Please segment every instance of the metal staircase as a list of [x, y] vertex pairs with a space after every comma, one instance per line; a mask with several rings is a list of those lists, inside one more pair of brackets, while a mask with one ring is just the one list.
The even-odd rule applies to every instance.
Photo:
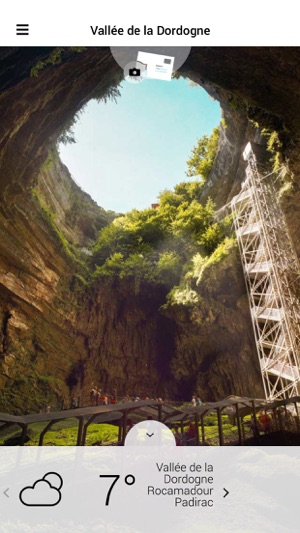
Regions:
[[300, 273], [298, 259], [293, 247], [282, 211], [277, 201], [277, 195], [271, 179], [262, 177], [258, 171], [256, 157], [249, 142], [243, 154], [247, 162], [246, 177], [240, 193], [232, 199], [231, 206], [247, 289], [256, 343], [265, 392], [267, 399], [284, 398], [300, 394], [300, 325], [299, 278]]

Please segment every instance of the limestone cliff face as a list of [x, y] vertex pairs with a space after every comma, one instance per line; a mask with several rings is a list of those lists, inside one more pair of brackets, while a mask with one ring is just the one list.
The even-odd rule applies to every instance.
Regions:
[[89, 383], [101, 383], [104, 388], [112, 389], [116, 388], [119, 394], [136, 394], [140, 396], [176, 396], [176, 386], [170, 368], [170, 362], [175, 354], [176, 322], [159, 311], [160, 306], [164, 303], [167, 291], [164, 287], [156, 287], [143, 283], [137, 286], [133, 279], [113, 282], [100, 281], [82, 295], [79, 314], [76, 321], [84, 323], [87, 339], [88, 362], [86, 366], [86, 378]]
[[1, 406], [13, 410], [28, 410], [36, 408], [36, 403], [45, 404], [52, 395], [51, 391], [56, 391], [59, 395], [67, 392], [64, 378], [70, 365], [80, 357], [80, 351], [72, 347], [68, 338], [72, 333], [67, 316], [59, 302], [65, 297], [65, 273], [71, 276], [74, 271], [71, 261], [63, 254], [58, 242], [41, 213], [39, 207], [30, 195], [24, 194], [22, 204], [10, 206], [9, 210], [1, 209], [1, 246], [0, 269], [1, 303], [1, 323], [0, 366]]
[[60, 160], [58, 152], [50, 153], [49, 158], [37, 181], [34, 191], [42, 206], [43, 206], [55, 215], [55, 223], [70, 244], [75, 245], [87, 251], [88, 247], [94, 243], [98, 232], [102, 228], [114, 219], [116, 215], [112, 212], [107, 212], [96, 204], [88, 194], [81, 190], [74, 181], [68, 169]]
[[[49, 152], [65, 125], [87, 100], [93, 97], [105, 96], [110, 87], [120, 79], [121, 73], [107, 49], [88, 49], [80, 53], [70, 50], [64, 51], [60, 64], [52, 65], [46, 61], [53, 49], [9, 49], [0, 56], [0, 178], [1, 182], [0, 199], [0, 409], [16, 412], [34, 411], [48, 404], [55, 406], [63, 399], [68, 402], [71, 389], [76, 394], [86, 394], [94, 382], [108, 389], [117, 388], [119, 393], [160, 395], [187, 400], [195, 389], [207, 400], [215, 400], [228, 394], [263, 395], [241, 268], [237, 253], [234, 249], [226, 259], [208, 270], [199, 285], [193, 287], [198, 299], [193, 306], [176, 306], [162, 310], [168, 288], [162, 287], [136, 286], [134, 279], [111, 284], [100, 281], [86, 285], [82, 269], [86, 269], [86, 259], [97, 230], [110, 220], [113, 214], [107, 214], [73, 183], [67, 169], [57, 160], [50, 166], [45, 165]], [[296, 243], [300, 224], [299, 199], [299, 169], [300, 77], [298, 67], [300, 54], [298, 49], [194, 49], [181, 71], [221, 101], [225, 116], [217, 158], [202, 197], [212, 196], [220, 209], [237, 191], [243, 176], [244, 164], [240, 156], [248, 139], [260, 142], [259, 130], [248, 121], [254, 119], [262, 126], [270, 126], [278, 131], [283, 145], [282, 151], [290, 170], [289, 185], [283, 196], [283, 204], [293, 238]], [[40, 61], [45, 65], [36, 77], [30, 75], [30, 70]]]
[[244, 282], [240, 266], [240, 260], [237, 247], [233, 247], [228, 256], [205, 271], [199, 284], [194, 283], [191, 287], [196, 298], [191, 305], [176, 305], [168, 309], [167, 316], [171, 317], [177, 324], [176, 341], [176, 350], [171, 363], [172, 369], [180, 388], [188, 396], [190, 389], [196, 390], [207, 401], [227, 396], [233, 391], [238, 395], [254, 395], [259, 398], [262, 394], [262, 386], [249, 313], [249, 309]]
[[0, 268], [1, 301], [0, 366], [1, 406], [8, 408], [12, 401], [15, 410], [32, 409], [49, 404], [58, 405], [64, 400], [69, 400], [70, 387], [75, 379], [78, 388], [82, 382], [82, 368], [81, 361], [86, 355], [85, 323], [76, 325], [77, 297], [82, 285], [84, 262], [89, 253], [89, 246], [95, 239], [96, 232], [114, 219], [114, 214], [106, 212], [97, 206], [95, 202], [74, 183], [69, 172], [57, 156], [41, 171], [33, 191], [24, 191], [21, 204], [15, 201], [8, 209], [1, 209], [0, 218], [1, 245]]

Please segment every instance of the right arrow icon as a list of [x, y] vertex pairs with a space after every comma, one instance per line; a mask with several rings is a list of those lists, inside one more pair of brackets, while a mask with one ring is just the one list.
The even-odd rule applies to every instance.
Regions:
[[223, 497], [224, 498], [229, 494], [229, 490], [228, 492], [227, 489], [223, 488], [223, 489], [225, 493]]

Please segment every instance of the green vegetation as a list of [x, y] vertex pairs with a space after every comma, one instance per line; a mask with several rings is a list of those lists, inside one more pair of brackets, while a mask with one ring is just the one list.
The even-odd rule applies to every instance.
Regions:
[[[87, 104], [86, 102], [75, 115], [69, 118], [69, 120], [65, 123], [64, 127], [59, 136], [57, 140], [57, 147], [60, 144], [64, 144], [64, 145], [76, 143], [74, 128], [80, 117], [80, 116], [84, 111]], [[96, 101], [103, 101], [106, 103], [111, 100], [117, 103], [117, 99], [120, 95], [118, 87], [118, 83], [110, 85], [104, 91], [102, 87], [94, 92], [93, 97]]]
[[[224, 240], [229, 231], [229, 223], [227, 219], [218, 223], [215, 218], [215, 207], [210, 198], [204, 204], [201, 199], [204, 182], [213, 163], [217, 150], [219, 129], [215, 128], [210, 136], [205, 136], [199, 140], [188, 163], [188, 174], [196, 179], [177, 184], [173, 190], [165, 190], [160, 193], [158, 207], [141, 210], [134, 209], [125, 215], [116, 217], [115, 213], [99, 212], [94, 222], [94, 213], [83, 197], [73, 194], [72, 206], [68, 214], [69, 223], [79, 224], [83, 231], [93, 242], [95, 234], [98, 236], [91, 255], [85, 254], [67, 240], [60, 228], [56, 214], [52, 212], [37, 188], [32, 191], [35, 199], [39, 204], [43, 215], [66, 256], [72, 261], [74, 272], [71, 284], [72, 291], [78, 291], [101, 278], [102, 280], [133, 279], [137, 293], [143, 282], [164, 286], [167, 292], [171, 290], [171, 296], [180, 285], [181, 294], [180, 302], [197, 301], [197, 294], [191, 287], [190, 279], [200, 277], [200, 272], [226, 255], [227, 244]], [[66, 142], [73, 142], [72, 126], [76, 123], [76, 116], [66, 127], [63, 133]], [[52, 150], [44, 166], [47, 170], [58, 158], [57, 150]]]
[[200, 281], [203, 271], [226, 257], [234, 241], [228, 238], [231, 232], [231, 218], [227, 217], [220, 223], [215, 218], [215, 207], [211, 199], [201, 203], [201, 198], [204, 181], [213, 163], [217, 148], [219, 129], [215, 128], [211, 136], [205, 136], [199, 140], [188, 163], [188, 175], [198, 177], [192, 181], [182, 182], [175, 186], [173, 190], [165, 190], [160, 193], [158, 207], [139, 210], [135, 209], [123, 216], [117, 218], [110, 224], [101, 230], [93, 250], [91, 261], [94, 279], [133, 279], [138, 290], [142, 282], [164, 285], [170, 291], [168, 303], [185, 303], [198, 301], [198, 296], [191, 284], [192, 279]]
[[[72, 446], [76, 445], [78, 426], [77, 420], [73, 418], [56, 423], [52, 430], [47, 433], [44, 439], [44, 446]], [[100, 444], [105, 445], [116, 443], [118, 439], [118, 427], [108, 424], [98, 424], [94, 423], [89, 426], [86, 441], [86, 445]], [[27, 433], [30, 439], [25, 445], [28, 446], [37, 446], [39, 441], [39, 436], [46, 424], [44, 423], [36, 423], [29, 426]], [[14, 427], [1, 432], [0, 439], [0, 445], [2, 445], [6, 439], [20, 435], [20, 428]]]
[[169, 293], [167, 297], [167, 304], [162, 307], [166, 308], [173, 305], [179, 305], [192, 306], [196, 303], [200, 304], [202, 300], [196, 289], [199, 284], [203, 281], [204, 275], [207, 270], [215, 266], [226, 258], [236, 246], [236, 242], [235, 238], [227, 236], [224, 237], [225, 233], [230, 234], [230, 229], [228, 226], [228, 221], [231, 217], [226, 217], [220, 227], [218, 234], [222, 235], [222, 239], [211, 254], [204, 255], [199, 252], [193, 255], [188, 268], [184, 276], [182, 276], [180, 284], [174, 287]]
[[71, 47], [65, 48], [57, 47], [47, 56], [43, 59], [38, 61], [32, 68], [30, 72], [30, 77], [37, 77], [43, 69], [44, 70], [47, 66], [59, 65], [63, 61], [63, 57], [66, 52], [74, 52], [79, 53], [86, 49], [83, 47]]
[[81, 112], [76, 113], [72, 118], [67, 121], [64, 127], [57, 140], [57, 146], [59, 146], [59, 144], [67, 145], [68, 144], [75, 144], [76, 142], [75, 136], [74, 129], [75, 126], [78, 121], [80, 113], [84, 112], [84, 106], [83, 106], [80, 111]]
[[226, 237], [218, 246], [213, 252], [210, 256], [202, 257], [201, 254], [196, 254], [193, 258], [193, 275], [197, 280], [197, 285], [201, 282], [203, 275], [204, 271], [211, 266], [218, 263], [224, 259], [229, 253], [232, 247], [236, 245], [235, 239]]
[[267, 150], [270, 154], [270, 162], [272, 165], [272, 169], [275, 173], [282, 165], [283, 160], [282, 155], [282, 144], [279, 138], [278, 131], [271, 131], [267, 129], [263, 129], [262, 134], [266, 137], [267, 141]]
[[1, 390], [0, 403], [0, 412], [12, 412], [12, 405], [14, 414], [20, 414], [24, 413], [24, 405], [26, 405], [27, 412], [37, 412], [39, 409], [44, 410], [48, 404], [61, 405], [61, 400], [69, 394], [68, 388], [62, 378], [52, 374], [50, 369], [48, 375], [42, 375], [36, 371], [34, 362], [28, 362], [22, 366], [22, 374], [20, 371], [20, 377], [14, 381], [13, 385], [9, 387], [5, 387]]
[[217, 152], [219, 139], [220, 129], [219, 127], [216, 127], [210, 136], [205, 135], [200, 139], [197, 142], [196, 146], [193, 148], [191, 157], [187, 162], [188, 168], [187, 172], [187, 176], [191, 177], [196, 176], [201, 176], [202, 180], [206, 180], [213, 165]]
[[[30, 71], [30, 77], [38, 77], [48, 67], [55, 67], [66, 61], [75, 54], [83, 53], [87, 47], [57, 47], [50, 53], [39, 59]], [[121, 73], [114, 78], [116, 79], [108, 84], [102, 80], [89, 97], [98, 101], [104, 101], [105, 103], [110, 100], [116, 101], [120, 94], [118, 87], [121, 81]], [[78, 120], [80, 114], [84, 109], [87, 103], [87, 100], [76, 113], [68, 119], [57, 140], [57, 145], [61, 144], [75, 143], [76, 141], [73, 128]]]
[[[44, 446], [72, 446], [76, 445], [78, 426], [78, 421], [74, 418], [70, 418], [56, 423], [50, 431], [45, 435], [44, 442]], [[86, 445], [90, 446], [95, 444], [108, 445], [115, 444], [118, 439], [118, 427], [111, 424], [97, 424], [95, 423], [90, 425], [87, 434]], [[218, 424], [216, 412], [212, 412], [205, 416], [204, 421], [205, 441], [211, 445], [219, 445]], [[237, 426], [231, 424], [228, 415], [222, 415], [222, 423], [225, 442], [233, 442], [237, 440], [238, 436], [238, 431]], [[37, 446], [39, 441], [39, 435], [47, 423], [34, 423], [29, 426], [27, 433], [30, 439], [24, 446]], [[0, 445], [3, 445], [5, 440], [20, 435], [20, 428], [13, 426], [14, 427], [4, 429], [0, 434]], [[245, 425], [244, 425], [246, 437], [251, 437], [252, 433], [249, 427], [249, 417], [245, 417]], [[200, 439], [201, 437], [201, 428], [200, 430]], [[187, 430], [188, 426], [183, 429]], [[136, 422], [140, 421], [137, 418]]]
[[116, 219], [101, 231], [94, 247], [92, 260], [95, 268], [94, 278], [112, 276], [122, 279], [128, 277], [132, 277], [152, 283], [161, 283], [171, 287], [179, 281], [184, 270], [195, 254], [200, 254], [204, 257], [212, 254], [224, 237], [224, 225], [214, 221], [214, 203], [209, 199], [204, 206], [199, 201], [202, 184], [198, 181], [181, 183], [175, 187], [173, 191], [163, 191], [159, 197], [159, 205], [157, 209], [133, 210], [125, 215]]
[[[204, 418], [204, 426], [205, 442], [211, 446], [219, 446], [219, 439], [218, 420], [216, 411], [210, 411]], [[223, 434], [225, 444], [232, 444], [236, 443], [239, 437], [238, 433], [238, 429], [234, 416], [232, 419], [229, 415], [221, 414]], [[244, 416], [244, 426], [245, 438], [250, 438], [253, 436], [252, 432], [250, 428], [250, 423], [251, 415]], [[181, 406], [185, 408], [190, 407], [190, 403], [188, 403]], [[199, 426], [199, 430], [200, 442], [201, 440], [201, 426]], [[184, 426], [184, 431], [188, 431], [188, 425]]]
[[74, 262], [79, 260], [76, 254], [76, 250], [68, 241], [56, 224], [56, 214], [51, 211], [42, 197], [38, 192], [36, 188], [32, 188], [32, 195], [38, 203], [40, 205], [44, 219], [46, 220], [52, 230], [54, 234], [58, 239], [60, 243], [62, 249], [68, 257], [70, 257]]
[[[116, 442], [118, 438], [118, 427], [106, 424], [91, 424], [89, 427], [86, 440], [86, 445], [92, 445], [98, 443], [107, 445]], [[70, 445], [71, 446], [76, 444], [77, 436], [77, 425], [72, 427], [66, 427], [48, 432], [44, 440], [44, 445], [53, 446], [61, 445], [66, 446]], [[26, 445], [35, 446], [38, 444], [38, 434], [36, 432], [30, 437], [30, 441]]]

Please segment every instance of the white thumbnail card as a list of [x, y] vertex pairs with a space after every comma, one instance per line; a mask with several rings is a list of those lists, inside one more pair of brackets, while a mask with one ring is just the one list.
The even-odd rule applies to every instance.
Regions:
[[159, 79], [163, 80], [170, 81], [172, 76], [174, 61], [174, 57], [158, 54], [150, 53], [148, 52], [138, 51], [137, 61], [146, 65], [146, 77], [149, 78]]

